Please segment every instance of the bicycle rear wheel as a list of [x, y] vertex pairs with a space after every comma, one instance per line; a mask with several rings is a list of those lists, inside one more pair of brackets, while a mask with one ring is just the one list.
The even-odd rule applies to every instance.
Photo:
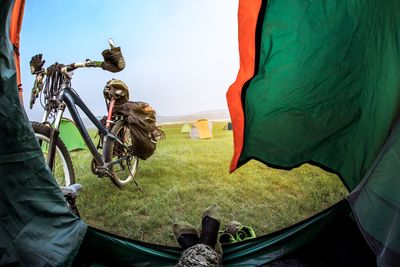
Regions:
[[111, 170], [113, 175], [112, 174], [111, 180], [116, 186], [121, 187], [127, 184], [134, 179], [138, 166], [138, 158], [132, 154], [133, 139], [131, 136], [129, 128], [125, 121], [120, 120], [111, 128], [111, 133], [118, 137], [118, 139], [122, 141], [124, 145], [121, 144], [117, 141], [109, 138], [104, 142], [103, 155], [106, 162], [112, 164]]
[[[62, 140], [59, 137], [56, 144], [56, 153], [54, 162], [53, 175], [60, 187], [67, 186], [75, 183], [75, 175], [73, 166], [71, 158], [68, 150]], [[47, 159], [47, 154], [50, 142], [50, 136], [51, 128], [44, 124], [37, 122], [32, 122], [31, 124], [34, 131], [35, 135], [44, 154], [45, 159]]]

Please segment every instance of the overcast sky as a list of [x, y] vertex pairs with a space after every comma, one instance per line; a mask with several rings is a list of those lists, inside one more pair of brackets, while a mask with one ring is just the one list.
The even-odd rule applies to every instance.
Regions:
[[35, 0], [26, 2], [21, 38], [21, 65], [25, 104], [29, 118], [37, 120], [41, 118], [42, 111], [38, 103], [32, 112], [28, 106], [30, 93], [34, 78], [29, 71], [29, 60], [35, 54], [42, 53], [48, 67], [53, 62], [66, 63], [79, 62], [89, 58], [93, 60], [102, 60], [101, 51], [108, 47], [107, 38], [112, 37], [117, 45], [121, 46], [126, 62], [126, 67], [122, 72], [113, 74], [99, 69], [80, 69], [75, 71], [72, 85], [96, 115], [103, 115], [105, 111], [102, 90], [108, 79], [115, 78], [124, 80], [130, 88], [130, 99], [149, 102], [156, 110], [159, 115], [181, 115], [201, 111], [227, 108], [225, 94], [229, 86], [235, 79], [239, 64], [237, 33], [237, 0], [151, 0], [147, 1], [109, 0], [56, 0]]

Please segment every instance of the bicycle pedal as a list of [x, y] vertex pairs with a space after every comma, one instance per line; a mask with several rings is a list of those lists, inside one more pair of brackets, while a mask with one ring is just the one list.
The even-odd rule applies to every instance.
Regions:
[[101, 178], [105, 177], [103, 176], [110, 177], [111, 177], [112, 174], [108, 168], [106, 167], [104, 167], [100, 166], [96, 168], [96, 172], [98, 177]]

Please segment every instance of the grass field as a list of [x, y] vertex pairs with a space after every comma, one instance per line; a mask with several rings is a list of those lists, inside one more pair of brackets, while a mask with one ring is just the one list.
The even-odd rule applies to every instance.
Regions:
[[230, 220], [236, 220], [253, 227], [259, 236], [295, 223], [333, 204], [346, 195], [347, 191], [336, 176], [311, 165], [305, 165], [290, 171], [273, 169], [255, 161], [251, 161], [230, 175], [228, 169], [233, 151], [232, 132], [222, 130], [223, 123], [213, 123], [213, 138], [208, 140], [191, 140], [187, 134], [180, 133], [181, 125], [163, 126], [167, 138], [159, 142], [155, 154], [146, 161], [140, 161], [139, 170], [136, 178], [145, 191], [141, 193], [133, 183], [120, 190], [106, 178], [99, 179], [89, 171], [91, 157], [88, 151], [73, 152], [73, 159], [78, 183], [84, 184], [84, 190], [78, 199], [78, 206], [82, 217], [90, 225], [123, 236], [148, 242], [169, 245], [177, 245], [172, 235], [171, 226], [174, 221], [185, 220], [196, 226], [200, 226], [202, 210], [214, 202], [220, 205], [222, 212], [222, 226]]

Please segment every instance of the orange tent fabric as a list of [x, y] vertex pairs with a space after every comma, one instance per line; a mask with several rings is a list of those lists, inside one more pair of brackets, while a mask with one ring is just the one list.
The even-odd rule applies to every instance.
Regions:
[[13, 45], [14, 49], [14, 58], [17, 76], [17, 81], [19, 92], [21, 104], [22, 104], [23, 100], [22, 95], [22, 85], [20, 67], [19, 49], [20, 41], [20, 35], [22, 24], [23, 14], [24, 12], [25, 0], [15, 0], [12, 12], [10, 27], [10, 39]]
[[231, 173], [237, 168], [238, 160], [243, 147], [244, 133], [244, 116], [241, 92], [242, 94], [242, 89], [246, 82], [254, 76], [256, 50], [255, 46], [256, 38], [256, 27], [262, 2], [262, 0], [239, 0], [238, 19], [238, 31], [239, 43], [240, 65], [236, 80], [230, 87], [227, 92], [227, 100], [233, 127], [234, 145], [234, 153], [230, 168]]

